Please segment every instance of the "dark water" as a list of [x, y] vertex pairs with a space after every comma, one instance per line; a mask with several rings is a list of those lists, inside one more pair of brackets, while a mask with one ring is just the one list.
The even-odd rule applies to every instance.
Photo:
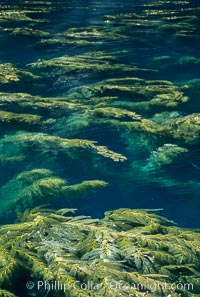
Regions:
[[[16, 93], [24, 93], [45, 98], [60, 98], [58, 102], [68, 98], [71, 103], [82, 105], [81, 109], [65, 110], [61, 108], [36, 108], [30, 98], [30, 106], [18, 103], [1, 103], [1, 110], [25, 114], [41, 115], [45, 120], [51, 119], [52, 124], [39, 127], [1, 120], [1, 155], [10, 157], [25, 156], [23, 160], [10, 165], [2, 161], [0, 179], [2, 188], [1, 193], [2, 205], [7, 199], [14, 200], [23, 189], [23, 185], [18, 185], [15, 179], [19, 173], [37, 168], [44, 168], [52, 170], [55, 176], [67, 180], [71, 184], [79, 183], [84, 180], [104, 180], [110, 184], [106, 187], [69, 201], [61, 196], [59, 201], [52, 202], [52, 207], [75, 207], [79, 209], [79, 213], [100, 218], [106, 210], [123, 207], [134, 208], [162, 208], [161, 214], [166, 216], [185, 227], [199, 227], [200, 151], [199, 147], [200, 121], [196, 122], [194, 141], [189, 137], [193, 132], [193, 126], [188, 128], [178, 138], [171, 133], [153, 133], [146, 128], [135, 130], [121, 128], [109, 122], [97, 113], [97, 120], [88, 120], [88, 115], [93, 109], [107, 106], [121, 108], [139, 114], [145, 119], [152, 120], [162, 126], [165, 121], [175, 118], [181, 118], [199, 112], [200, 78], [200, 56], [199, 27], [200, 8], [199, 1], [111, 1], [71, 1], [53, 1], [48, 4], [37, 1], [7, 1], [1, 4], [0, 27], [0, 63], [13, 63], [18, 69], [29, 71], [41, 77], [36, 81], [19, 74], [19, 80], [0, 83], [1, 91], [12, 97]], [[49, 135], [72, 139], [77, 138], [98, 141], [99, 145], [107, 146], [111, 150], [126, 156], [127, 162], [117, 162], [98, 156], [91, 158], [89, 153], [79, 153], [74, 156], [67, 156], [56, 145], [43, 151], [30, 143], [26, 146], [10, 136], [19, 135], [19, 131], [31, 133], [45, 133]], [[175, 95], [187, 96], [190, 100], [173, 105], [151, 105], [149, 108], [127, 104], [135, 102], [146, 102], [155, 97], [157, 93], [164, 93], [165, 86], [158, 90], [160, 80], [171, 82], [171, 89], [165, 93], [171, 94], [173, 102]], [[64, 56], [76, 59], [81, 56], [95, 66], [87, 68], [81, 61], [82, 68], [72, 68], [70, 72], [63, 68], [62, 63], [58, 66], [50, 66], [44, 69], [30, 66], [40, 59], [48, 60]], [[132, 83], [116, 80], [124, 78], [137, 78], [146, 80], [145, 93], [139, 82], [140, 89], [138, 93], [118, 89], [113, 86], [132, 87]], [[177, 155], [165, 153], [166, 144], [180, 146], [186, 150]], [[5, 13], [22, 10], [28, 19], [5, 18]], [[157, 151], [160, 146], [165, 151], [153, 161], [153, 169], [148, 161], [153, 151]], [[50, 34], [42, 36], [23, 33], [23, 28], [43, 31]], [[29, 204], [23, 203], [22, 209], [40, 204], [45, 204], [45, 196]], [[102, 105], [92, 99], [107, 97], [117, 97], [114, 104], [102, 99]], [[110, 89], [104, 90], [105, 79], [113, 79]], [[95, 70], [96, 64], [108, 65], [107, 70]], [[126, 123], [132, 121], [127, 114], [119, 123]], [[83, 95], [84, 87], [88, 87], [92, 95]], [[134, 66], [145, 70], [133, 71], [125, 68]], [[102, 84], [102, 90], [95, 93], [93, 88]], [[7, 208], [3, 206], [2, 217], [7, 213]], [[17, 209], [19, 204], [10, 203]], [[13, 218], [13, 214], [8, 214], [8, 219]], [[148, 92], [153, 84], [154, 90]], [[16, 28], [22, 29], [17, 34]], [[7, 220], [4, 216], [2, 223]], [[165, 160], [171, 158], [171, 162]]]

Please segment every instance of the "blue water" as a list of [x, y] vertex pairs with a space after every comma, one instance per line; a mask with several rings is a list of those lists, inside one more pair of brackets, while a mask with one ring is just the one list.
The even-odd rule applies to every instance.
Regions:
[[[1, 91], [8, 93], [27, 93], [35, 96], [64, 98], [69, 96], [73, 88], [99, 83], [106, 79], [113, 78], [136, 77], [147, 80], [167, 80], [180, 87], [194, 80], [191, 88], [185, 88], [184, 94], [190, 98], [188, 102], [171, 109], [161, 109], [160, 112], [168, 111], [176, 112], [180, 117], [199, 112], [200, 78], [200, 40], [200, 5], [199, 1], [131, 1], [127, 0], [121, 1], [72, 1], [56, 1], [52, 2], [53, 10], [44, 14], [29, 12], [28, 16], [34, 19], [38, 18], [48, 20], [48, 22], [20, 21], [10, 22], [2, 21], [0, 16], [0, 63], [12, 63], [21, 69], [31, 71], [30, 64], [35, 62], [39, 59], [50, 59], [63, 56], [76, 57], [88, 52], [93, 53], [102, 51], [111, 57], [107, 60], [113, 64], [135, 65], [138, 67], [157, 71], [149, 71], [126, 74], [122, 72], [108, 71], [104, 73], [92, 74], [86, 70], [78, 73], [55, 75], [50, 71], [48, 77], [41, 77], [37, 84], [21, 80], [19, 83], [0, 84]], [[66, 207], [77, 207], [79, 213], [96, 217], [102, 217], [105, 211], [122, 207], [153, 209], [163, 209], [161, 213], [184, 227], [199, 227], [200, 223], [199, 210], [200, 205], [199, 192], [200, 170], [200, 154], [199, 141], [193, 144], [189, 144], [184, 140], [178, 140], [165, 136], [160, 137], [151, 135], [147, 137], [148, 145], [143, 145], [139, 133], [121, 135], [115, 130], [105, 124], [104, 126], [94, 124], [79, 130], [74, 129], [72, 123], [82, 118], [84, 113], [78, 111], [66, 115], [59, 112], [52, 115], [49, 109], [49, 115], [46, 111], [41, 114], [45, 119], [52, 118], [58, 120], [58, 124], [44, 130], [32, 129], [35, 133], [43, 132], [56, 136], [67, 138], [80, 138], [98, 141], [99, 145], [106, 145], [110, 149], [126, 156], [128, 160], [122, 163], [103, 159], [97, 160], [95, 164], [82, 160], [67, 160], [61, 153], [55, 161], [50, 154], [43, 159], [43, 156], [36, 152], [26, 158], [21, 167], [9, 168], [0, 167], [0, 181], [2, 187], [19, 173], [28, 170], [44, 167], [55, 171], [55, 174], [73, 184], [88, 179], [102, 179], [109, 183], [108, 187], [70, 202], [63, 200], [51, 206], [55, 208]], [[166, 143], [179, 145], [188, 149], [188, 153], [166, 168], [150, 174], [149, 180], [138, 177], [138, 172], [131, 166], [135, 161], [141, 168], [145, 163], [151, 152]], [[88, 32], [94, 29], [106, 32], [99, 38], [89, 38], [93, 43], [87, 45], [65, 44], [64, 40], [59, 44], [42, 44], [40, 37], [13, 35], [12, 30], [18, 27], [25, 27], [50, 33], [52, 38], [74, 28], [80, 33], [84, 28]], [[7, 11], [16, 5], [17, 9], [26, 9], [30, 10], [35, 6], [29, 1], [25, 1], [4, 1], [12, 6], [1, 11]], [[2, 139], [11, 133], [16, 133], [21, 130], [26, 131], [26, 127], [6, 127], [2, 125], [1, 132]], [[23, 107], [6, 105], [1, 109], [24, 114]], [[137, 112], [148, 119], [152, 119], [157, 110]], [[167, 183], [151, 182], [152, 174], [157, 180], [162, 179]], [[193, 57], [197, 61], [181, 62], [187, 57]], [[121, 34], [121, 38], [111, 38], [113, 32]], [[163, 26], [181, 24], [177, 29]], [[176, 183], [171, 187], [168, 181], [173, 179]], [[37, 110], [29, 109], [29, 113], [38, 114]], [[162, 63], [157, 59], [164, 56]], [[99, 58], [94, 56], [94, 63]], [[38, 4], [42, 7], [50, 7]]]

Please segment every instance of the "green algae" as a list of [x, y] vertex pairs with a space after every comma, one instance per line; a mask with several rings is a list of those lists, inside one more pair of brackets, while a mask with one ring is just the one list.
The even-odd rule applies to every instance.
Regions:
[[[0, 272], [0, 280], [6, 290], [10, 290], [9, 284], [18, 271], [26, 270], [27, 275], [31, 275], [31, 280], [37, 283], [37, 279], [44, 279], [49, 282], [56, 280], [68, 284], [67, 292], [62, 292], [63, 296], [87, 296], [88, 292], [82, 289], [81, 284], [92, 281], [94, 285], [90, 289], [90, 296], [132, 296], [136, 297], [147, 296], [164, 296], [168, 295], [175, 296], [198, 296], [199, 284], [199, 233], [192, 230], [171, 226], [172, 222], [150, 211], [140, 210], [122, 209], [106, 212], [104, 219], [96, 220], [83, 216], [69, 216], [70, 211], [74, 213], [74, 209], [66, 209], [55, 211], [36, 208], [32, 210], [26, 210], [20, 217], [20, 222], [15, 224], [1, 226], [0, 231], [0, 257], [2, 265]], [[179, 283], [188, 283], [188, 287], [180, 288]], [[15, 293], [15, 289], [10, 292], [11, 296]]]

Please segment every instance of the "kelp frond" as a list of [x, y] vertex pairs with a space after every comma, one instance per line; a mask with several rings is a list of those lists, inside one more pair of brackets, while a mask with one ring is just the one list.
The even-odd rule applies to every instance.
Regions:
[[116, 153], [109, 149], [105, 146], [97, 145], [95, 141], [88, 140], [82, 139], [68, 139], [50, 135], [42, 133], [17, 133], [11, 136], [6, 136], [2, 141], [5, 145], [14, 141], [16, 145], [24, 148], [31, 146], [37, 150], [41, 150], [41, 153], [51, 151], [51, 149], [57, 150], [62, 152], [68, 154], [68, 156], [73, 155], [73, 149], [75, 154], [77, 150], [85, 149], [86, 151], [90, 151], [91, 153], [95, 153], [104, 157], [112, 159], [114, 161], [124, 161], [128, 158], [118, 153]]
[[0, 121], [1, 125], [3, 123], [9, 125], [7, 124], [18, 125], [27, 125], [31, 126], [38, 125], [42, 125], [42, 117], [37, 115], [25, 114], [19, 114], [11, 112], [0, 111]]
[[[148, 296], [166, 296], [166, 294], [173, 296], [198, 296], [200, 273], [199, 269], [200, 261], [200, 255], [199, 251], [200, 241], [199, 233], [194, 231], [172, 226], [169, 220], [149, 211], [141, 210], [121, 209], [105, 213], [105, 219], [95, 220], [82, 216], [63, 216], [62, 213], [75, 212], [69, 209], [57, 211], [39, 208], [27, 210], [22, 217], [22, 221], [16, 224], [1, 226], [0, 231], [0, 244], [7, 255], [6, 259], [12, 258], [18, 270], [25, 269], [35, 282], [40, 278], [53, 282], [55, 279], [68, 284], [68, 290], [63, 296], [87, 296], [88, 292], [92, 296], [133, 296], [137, 297]], [[177, 284], [187, 283], [188, 287], [182, 291]], [[83, 284], [94, 283], [88, 290], [83, 290]], [[10, 281], [15, 273], [15, 265], [10, 271]], [[3, 279], [4, 288], [8, 288], [7, 281]], [[1, 266], [7, 266], [4, 259]]]
[[4, 290], [0, 289], [0, 297], [18, 297], [16, 295], [6, 290]]
[[38, 79], [38, 76], [35, 75], [28, 71], [18, 69], [16, 66], [10, 63], [3, 63], [5, 64], [0, 64], [0, 84], [10, 83], [13, 82], [17, 82], [21, 80], [21, 79], [30, 80]]
[[[7, 214], [12, 212], [21, 211], [28, 207], [33, 207], [42, 202], [47, 203], [54, 203], [60, 199], [67, 201], [69, 201], [74, 198], [82, 197], [85, 195], [104, 187], [105, 187], [109, 184], [104, 181], [100, 180], [90, 180], [84, 181], [78, 184], [71, 185], [65, 180], [59, 177], [53, 176], [53, 171], [43, 168], [35, 169], [29, 171], [25, 171], [19, 174], [2, 187], [0, 191], [0, 196], [2, 208], [1, 207], [1, 212], [7, 212]], [[3, 200], [6, 195], [6, 201]]]

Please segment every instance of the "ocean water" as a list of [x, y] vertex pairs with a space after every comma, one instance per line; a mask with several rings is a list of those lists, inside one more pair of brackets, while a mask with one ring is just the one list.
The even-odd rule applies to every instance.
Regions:
[[[53, 208], [69, 207], [78, 208], [78, 213], [102, 218], [104, 211], [121, 208], [163, 209], [160, 214], [174, 221], [180, 226], [198, 228], [200, 223], [199, 211], [200, 203], [199, 195], [200, 183], [200, 115], [199, 111], [200, 81], [200, 8], [199, 1], [155, 1], [149, 0], [77, 1], [22, 1], [0, 1], [0, 99], [1, 105], [0, 124], [0, 173], [1, 224], [11, 222], [16, 218], [16, 213], [30, 207], [46, 204]], [[103, 180], [109, 185], [76, 189], [69, 188], [66, 193], [62, 188], [90, 180]], [[86, 139], [106, 148], [94, 148], [93, 143], [71, 147], [66, 143], [62, 143], [63, 139]], [[34, 174], [32, 170], [45, 170], [52, 172], [42, 172]], [[61, 179], [55, 181], [51, 176]], [[103, 152], [110, 149], [113, 153]], [[27, 177], [22, 176], [25, 171]]]

